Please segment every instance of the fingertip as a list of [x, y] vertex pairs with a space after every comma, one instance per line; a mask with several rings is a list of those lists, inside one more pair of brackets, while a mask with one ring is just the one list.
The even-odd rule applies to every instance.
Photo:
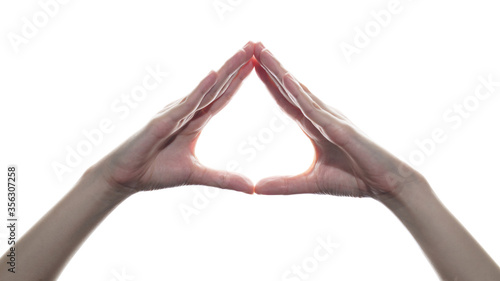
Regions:
[[245, 61], [249, 60], [253, 57], [254, 49], [254, 43], [250, 41], [241, 49], [244, 53], [244, 57]]
[[253, 55], [255, 44], [254, 42], [250, 41], [243, 47], [243, 49], [247, 54], [251, 54]]
[[251, 180], [247, 179], [247, 183], [250, 185], [248, 185], [246, 190], [245, 193], [252, 194], [256, 193], [255, 192], [255, 188], [254, 184]]
[[215, 84], [218, 78], [218, 73], [216, 71], [212, 70], [210, 70], [210, 71], [206, 78], [207, 82], [208, 83], [213, 84], [211, 85]]
[[241, 175], [237, 175], [237, 183], [234, 184], [234, 190], [243, 192], [249, 194], [253, 194], [254, 192], [254, 184], [250, 179], [246, 177]]
[[275, 194], [277, 193], [273, 192], [273, 187], [276, 187], [276, 178], [272, 177], [270, 178], [266, 178], [259, 181], [255, 184], [254, 191], [257, 194], [270, 195]]
[[254, 190], [254, 183], [250, 179], [243, 175], [235, 172], [229, 172], [225, 171], [227, 172], [222, 172], [223, 178], [221, 182], [220, 175], [215, 185], [221, 188], [226, 189], [242, 192], [249, 194], [253, 194]]
[[259, 42], [255, 44], [254, 53], [255, 58], [260, 62], [260, 57], [261, 53], [265, 48], [265, 46], [260, 42]]

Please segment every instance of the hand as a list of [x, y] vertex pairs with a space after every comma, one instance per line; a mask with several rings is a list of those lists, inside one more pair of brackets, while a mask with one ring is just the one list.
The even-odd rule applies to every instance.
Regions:
[[410, 183], [426, 183], [425, 179], [420, 174], [373, 142], [362, 133], [339, 111], [325, 104], [315, 96], [302, 84], [298, 82], [262, 44], [255, 44], [255, 56], [258, 62], [255, 67], [258, 75], [264, 83], [278, 104], [291, 118], [295, 120], [312, 142], [315, 153], [314, 161], [308, 170], [297, 176], [281, 176], [264, 179], [257, 183], [255, 189], [255, 193], [266, 194], [328, 193], [326, 194], [360, 197], [370, 196], [379, 199], [386, 195], [393, 196], [404, 186]]
[[93, 174], [106, 180], [111, 187], [121, 191], [126, 190], [132, 192], [158, 189], [182, 185], [205, 185], [240, 191], [253, 194], [253, 183], [245, 177], [225, 171], [218, 171], [205, 167], [199, 162], [194, 153], [196, 142], [202, 130], [209, 120], [225, 106], [239, 87], [243, 79], [254, 69], [252, 60], [254, 44], [250, 41], [245, 47], [228, 60], [217, 72], [211, 71], [189, 95], [167, 106], [161, 111], [141, 130], [91, 168]]

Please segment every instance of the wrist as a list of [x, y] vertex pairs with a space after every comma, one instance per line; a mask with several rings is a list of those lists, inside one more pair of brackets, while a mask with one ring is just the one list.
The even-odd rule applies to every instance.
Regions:
[[426, 181], [422, 182], [417, 182], [407, 183], [406, 185], [402, 186], [393, 192], [392, 193], [384, 194], [376, 198], [380, 202], [396, 214], [400, 212], [409, 211], [412, 209], [418, 208], [431, 203], [437, 202], [438, 200], [432, 189], [428, 183]]
[[115, 185], [109, 182], [95, 166], [92, 166], [84, 172], [77, 185], [83, 186], [83, 188], [91, 190], [96, 196], [98, 198], [107, 202], [121, 202], [138, 191], [132, 189]]

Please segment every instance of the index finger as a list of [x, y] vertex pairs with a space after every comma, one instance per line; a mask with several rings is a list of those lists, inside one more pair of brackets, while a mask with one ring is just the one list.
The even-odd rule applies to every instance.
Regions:
[[202, 109], [208, 105], [221, 95], [229, 85], [231, 80], [236, 74], [239, 70], [242, 67], [253, 57], [254, 47], [254, 43], [250, 41], [241, 49], [229, 59], [225, 62], [223, 66], [217, 71], [218, 76], [218, 80], [209, 92], [205, 96], [198, 109]]

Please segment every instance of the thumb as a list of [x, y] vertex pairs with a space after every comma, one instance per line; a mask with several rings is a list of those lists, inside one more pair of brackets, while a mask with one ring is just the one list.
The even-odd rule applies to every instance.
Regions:
[[211, 186], [226, 189], [238, 191], [250, 194], [254, 194], [254, 186], [252, 181], [246, 177], [242, 175], [226, 171], [220, 170], [216, 170], [206, 167], [200, 167], [200, 169], [196, 169], [193, 173], [190, 179], [190, 184]]
[[306, 175], [297, 175], [295, 176], [278, 176], [266, 178], [259, 181], [255, 186], [255, 193], [259, 194], [272, 195], [286, 195], [293, 194], [310, 193], [314, 193], [306, 189], [311, 185], [307, 183]]

